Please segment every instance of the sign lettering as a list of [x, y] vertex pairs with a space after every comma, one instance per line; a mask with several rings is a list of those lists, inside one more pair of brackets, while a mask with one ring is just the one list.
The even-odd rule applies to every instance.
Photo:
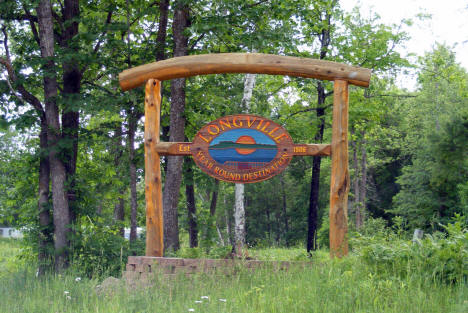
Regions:
[[276, 123], [263, 117], [245, 114], [239, 114], [220, 118], [205, 125], [196, 135], [191, 146], [179, 145], [179, 151], [190, 151], [194, 158], [195, 162], [204, 172], [213, 177], [220, 180], [237, 183], [251, 183], [266, 180], [282, 172], [290, 162], [292, 157], [298, 147], [294, 147], [291, 137], [283, 127]]

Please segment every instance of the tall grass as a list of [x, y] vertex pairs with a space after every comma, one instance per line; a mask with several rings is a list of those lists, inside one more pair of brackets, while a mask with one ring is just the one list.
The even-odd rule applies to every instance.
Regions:
[[0, 238], [0, 277], [10, 274], [16, 271], [24, 265], [23, 262], [19, 262], [17, 258], [21, 250], [18, 242], [16, 239], [12, 239]]
[[[365, 262], [361, 262], [358, 256], [351, 256], [342, 260], [329, 260], [304, 268], [292, 268], [286, 272], [265, 268], [254, 272], [242, 271], [238, 274], [230, 276], [222, 276], [197, 274], [190, 277], [180, 276], [173, 278], [155, 277], [153, 286], [129, 289], [124, 284], [118, 285], [105, 294], [96, 293], [96, 286], [100, 284], [100, 280], [83, 278], [76, 282], [77, 275], [72, 272], [62, 275], [51, 275], [36, 279], [34, 270], [24, 267], [0, 276], [0, 312], [10, 313], [21, 312], [100, 312], [187, 312], [192, 309], [196, 312], [391, 312], [468, 312], [468, 288], [465, 282], [449, 284], [428, 279], [420, 275], [389, 275], [385, 277], [375, 274]], [[16, 243], [10, 243], [1, 241], [1, 256], [14, 254], [3, 251], [17, 249]], [[0, 266], [4, 263], [11, 262], [3, 257]], [[261, 253], [266, 254], [268, 249], [264, 249]]]

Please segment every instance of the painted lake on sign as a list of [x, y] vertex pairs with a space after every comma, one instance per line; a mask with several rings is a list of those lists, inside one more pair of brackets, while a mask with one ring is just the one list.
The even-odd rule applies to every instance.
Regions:
[[209, 153], [214, 160], [220, 164], [224, 164], [227, 162], [241, 162], [243, 167], [257, 167], [259, 163], [265, 164], [272, 161], [276, 156], [278, 152], [277, 146], [275, 142], [267, 136], [259, 131], [251, 129], [236, 129], [234, 130], [226, 131], [212, 141], [209, 147]]

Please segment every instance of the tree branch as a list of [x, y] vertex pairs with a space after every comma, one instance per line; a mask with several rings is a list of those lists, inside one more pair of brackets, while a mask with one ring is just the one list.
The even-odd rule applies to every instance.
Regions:
[[23, 3], [23, 10], [24, 10], [26, 14], [25, 14], [28, 18], [28, 19], [34, 38], [38, 45], [40, 45], [40, 40], [38, 32], [35, 25], [35, 22], [37, 22], [37, 17], [31, 15], [27, 7]]
[[61, 38], [63, 33], [64, 33], [63, 21], [62, 17], [58, 15], [55, 11], [55, 10], [52, 9], [52, 15], [55, 20], [56, 20], [61, 32], [60, 34], [60, 38]]
[[94, 87], [102, 91], [103, 91], [109, 95], [113, 97], [116, 97], [116, 94], [115, 94], [109, 90], [102, 86], [91, 81], [83, 81], [83, 84], [89, 85]]
[[[100, 36], [99, 37], [98, 41], [93, 49], [93, 55], [97, 55], [97, 54], [106, 34], [108, 30], [107, 25], [109, 25], [112, 19], [113, 11], [114, 10], [110, 10], [107, 15], [105, 24], [104, 29]], [[83, 76], [88, 67], [89, 66], [85, 64], [81, 70], [81, 75]]]
[[198, 43], [201, 40], [205, 37], [206, 33], [205, 32], [201, 34], [194, 42], [189, 49], [189, 51], [193, 51], [195, 47]]
[[2, 19], [6, 21], [27, 21], [32, 20], [33, 22], [37, 22], [37, 16], [33, 16], [26, 14], [15, 14], [17, 15], [11, 14], [2, 14], [4, 13], [0, 14], [0, 19]]
[[104, 30], [100, 36], [100, 38], [97, 43], [93, 50], [94, 53], [97, 53], [103, 40], [104, 35], [107, 33], [107, 28], [106, 26], [110, 24], [112, 17], [113, 12], [112, 10], [108, 12], [105, 24], [105, 26]]
[[[131, 26], [137, 22], [140, 21], [138, 20], [144, 16], [143, 14], [138, 16], [128, 24]], [[159, 4], [159, 1], [155, 1], [147, 5], [148, 8], [153, 6]], [[120, 38], [125, 38], [126, 34], [128, 30], [124, 30], [121, 35], [122, 37]]]
[[319, 107], [308, 108], [306, 109], [297, 111], [290, 114], [285, 118], [288, 119], [298, 114], [304, 113], [312, 111], [315, 111], [319, 109], [324, 109], [328, 108], [332, 106], [332, 104], [330, 104], [325, 106]]
[[0, 64], [3, 64], [7, 70], [8, 76], [7, 80], [11, 80], [15, 84], [19, 94], [15, 92], [14, 88], [10, 83], [10, 81], [7, 81], [11, 91], [20, 101], [28, 103], [32, 105], [39, 115], [41, 119], [45, 117], [45, 113], [42, 105], [38, 98], [25, 89], [23, 85], [18, 83], [17, 76], [13, 68], [11, 61], [8, 44], [8, 35], [6, 31], [6, 28], [3, 24], [1, 30], [4, 36], [4, 46], [6, 57], [0, 57]]

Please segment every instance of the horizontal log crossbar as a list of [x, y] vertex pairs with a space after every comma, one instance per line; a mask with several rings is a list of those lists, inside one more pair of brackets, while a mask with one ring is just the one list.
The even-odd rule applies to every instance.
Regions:
[[[193, 152], [197, 150], [191, 142], [160, 142], [155, 145], [155, 151], [160, 155], [192, 155]], [[290, 152], [292, 155], [303, 156], [331, 156], [331, 144], [294, 144], [291, 148]]]
[[371, 70], [334, 62], [307, 58], [255, 53], [223, 53], [219, 54], [211, 54], [184, 56], [151, 63], [125, 70], [118, 75], [121, 88], [125, 91], [135, 88], [143, 84], [149, 79], [156, 79], [161, 81], [192, 76], [201, 75], [227, 73], [246, 73], [280, 75], [284, 75], [333, 81], [337, 79], [343, 80], [351, 84], [363, 87], [368, 87], [370, 82]]

